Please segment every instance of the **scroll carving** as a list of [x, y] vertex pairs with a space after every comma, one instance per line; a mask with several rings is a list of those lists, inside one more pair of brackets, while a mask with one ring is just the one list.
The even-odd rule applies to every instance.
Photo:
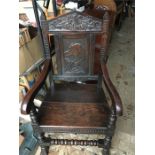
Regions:
[[53, 20], [49, 21], [49, 31], [53, 32], [56, 31], [102, 31], [102, 20], [97, 19], [91, 16], [85, 15], [83, 15], [77, 12], [73, 12], [69, 13], [63, 16], [61, 16]]

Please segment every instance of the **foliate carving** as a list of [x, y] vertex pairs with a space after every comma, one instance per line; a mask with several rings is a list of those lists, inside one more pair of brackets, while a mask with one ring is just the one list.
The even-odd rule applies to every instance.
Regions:
[[49, 22], [49, 31], [53, 32], [56, 31], [101, 31], [102, 29], [102, 21], [98, 19], [91, 16], [80, 14], [82, 13], [76, 12], [72, 12], [67, 14], [63, 16], [61, 16], [59, 17], [50, 21]]

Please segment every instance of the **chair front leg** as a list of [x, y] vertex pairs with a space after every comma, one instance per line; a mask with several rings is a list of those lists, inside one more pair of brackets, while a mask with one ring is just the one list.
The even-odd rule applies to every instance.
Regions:
[[112, 138], [112, 136], [106, 136], [104, 139], [103, 153], [103, 155], [110, 155], [110, 150]]
[[41, 148], [41, 152], [40, 155], [48, 155], [48, 150], [49, 148], [48, 147], [44, 145], [43, 136], [39, 133], [37, 137], [39, 144]]
[[109, 118], [109, 122], [107, 128], [110, 132], [111, 131], [112, 134], [110, 135], [107, 134], [104, 139], [103, 150], [103, 155], [109, 155], [110, 153], [110, 149], [112, 140], [112, 136], [113, 136], [115, 130], [115, 126], [117, 118], [116, 114], [114, 110], [113, 111], [112, 109], [111, 114]]

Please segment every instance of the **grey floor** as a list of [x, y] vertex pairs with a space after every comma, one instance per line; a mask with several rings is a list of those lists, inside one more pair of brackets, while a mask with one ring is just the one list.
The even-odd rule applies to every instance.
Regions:
[[134, 18], [126, 18], [123, 24], [122, 29], [118, 32], [114, 32], [111, 44], [109, 50], [110, 53], [108, 65], [111, 78], [117, 89], [121, 97], [123, 103], [124, 109], [124, 113], [122, 117], [118, 118], [116, 132], [115, 136], [113, 140], [113, 149], [111, 150], [112, 155], [134, 155], [135, 137], [134, 139], [135, 129], [135, 23]]
[[[124, 109], [124, 113], [122, 117], [118, 118], [115, 136], [114, 137], [112, 141], [111, 155], [134, 155], [135, 139], [135, 118], [134, 120], [135, 114], [135, 95], [134, 97], [135, 91], [135, 84], [134, 86], [135, 78], [135, 42], [135, 32], [134, 34], [135, 28], [135, 23], [134, 18], [126, 18], [123, 23], [122, 27], [120, 31], [115, 31], [113, 34], [112, 40], [109, 49], [109, 59], [108, 64], [109, 72], [110, 76], [120, 95], [122, 99]], [[59, 146], [54, 146], [50, 148], [51, 152], [52, 155], [82, 155], [80, 154], [87, 155], [101, 155], [101, 150], [96, 148], [91, 148], [87, 147], [83, 148], [79, 147]], [[60, 134], [62, 135], [55, 135], [55, 137], [60, 138], [68, 137], [73, 138], [77, 136], [75, 135], [64, 135]], [[37, 155], [41, 152], [39, 148], [36, 154]], [[87, 134], [85, 138], [90, 138]]]

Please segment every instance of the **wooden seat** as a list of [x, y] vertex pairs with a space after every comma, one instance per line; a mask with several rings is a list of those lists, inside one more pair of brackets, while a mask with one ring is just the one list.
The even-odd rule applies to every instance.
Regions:
[[82, 127], [102, 127], [106, 126], [108, 121], [108, 117], [110, 113], [110, 111], [107, 107], [102, 104], [90, 103], [77, 103], [57, 102], [44, 102], [40, 109], [40, 111], [39, 124], [42, 126], [57, 126], [59, 127], [63, 126]]
[[47, 93], [47, 94], [44, 99], [44, 101], [57, 102], [71, 102], [92, 103], [106, 103], [106, 98], [102, 88], [99, 89], [96, 84], [82, 84], [74, 83], [64, 82], [60, 84], [57, 83], [55, 84], [53, 89], [50, 89]]
[[64, 83], [62, 84], [55, 84], [55, 88], [53, 91], [49, 90], [40, 108], [40, 112], [39, 123], [42, 126], [52, 126], [50, 125], [57, 126], [71, 126], [94, 127], [99, 127], [106, 126], [110, 112], [110, 110], [107, 104], [103, 89], [97, 89], [97, 86], [94, 84], [78, 84], [68, 83]]

